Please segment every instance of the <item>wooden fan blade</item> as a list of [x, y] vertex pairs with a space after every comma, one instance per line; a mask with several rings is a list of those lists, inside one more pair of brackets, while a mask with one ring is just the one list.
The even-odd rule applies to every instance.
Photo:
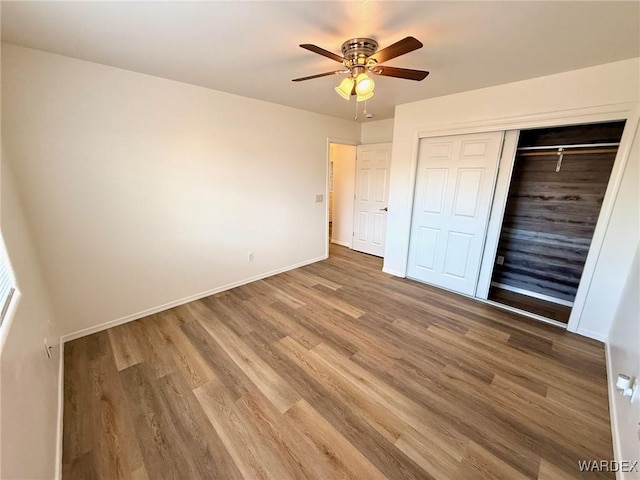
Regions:
[[385, 66], [376, 66], [371, 69], [371, 73], [372, 72], [379, 75], [407, 79], [411, 80], [420, 81], [427, 77], [430, 73], [427, 71], [400, 68]]
[[424, 45], [414, 37], [409, 36], [377, 52], [370, 57], [380, 63], [382, 63], [420, 48]]
[[301, 44], [299, 46], [310, 51], [321, 55], [331, 59], [340, 63], [344, 62], [344, 58], [322, 48], [312, 44]]
[[341, 70], [337, 70], [337, 71], [326, 72], [324, 73], [298, 78], [291, 80], [294, 82], [298, 82], [322, 77], [337, 74], [343, 73], [345, 71]]

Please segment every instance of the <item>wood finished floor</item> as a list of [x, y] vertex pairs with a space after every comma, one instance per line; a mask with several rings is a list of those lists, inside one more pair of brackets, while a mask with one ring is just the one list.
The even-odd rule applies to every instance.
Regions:
[[571, 313], [572, 308], [570, 307], [505, 290], [497, 287], [491, 287], [489, 293], [488, 298], [493, 301], [514, 307], [524, 311], [540, 315], [549, 319], [555, 320], [562, 323], [567, 324]]
[[381, 260], [332, 245], [330, 259], [257, 282], [65, 344], [63, 474], [65, 479], [312, 479], [528, 479], [614, 478], [602, 473], [580, 474], [578, 459], [612, 459], [603, 346], [598, 343], [466, 298], [381, 273]]

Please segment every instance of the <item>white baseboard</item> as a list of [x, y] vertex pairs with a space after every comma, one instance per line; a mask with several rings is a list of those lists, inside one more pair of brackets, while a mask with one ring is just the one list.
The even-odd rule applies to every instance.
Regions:
[[469, 297], [481, 302], [498, 307], [498, 308], [516, 313], [522, 316], [528, 317], [545, 323], [559, 327], [564, 329], [568, 328], [566, 324], [552, 319], [516, 308], [509, 305], [504, 304], [497, 302], [491, 300], [474, 297]]
[[63, 430], [64, 408], [64, 342], [60, 339], [59, 346], [59, 368], [58, 391], [58, 401], [57, 424], [56, 453], [56, 465], [55, 480], [62, 480], [62, 465], [63, 443]]
[[405, 274], [401, 272], [391, 269], [384, 267], [383, 266], [382, 272], [385, 273], [398, 277], [403, 278], [405, 278]]
[[331, 243], [346, 247], [350, 248], [351, 250], [352, 246], [351, 243], [338, 240], [331, 239]]
[[62, 334], [61, 341], [63, 343], [96, 333], [104, 330], [173, 308], [193, 301], [256, 281], [291, 270], [324, 260], [328, 257], [324, 255], [319, 257], [282, 268], [274, 270], [209, 290], [176, 300], [132, 314], [97, 325], [63, 335]]
[[497, 287], [502, 289], [534, 298], [569, 307], [573, 307], [573, 302], [555, 297], [528, 290], [497, 282], [491, 282], [491, 286]]
[[607, 336], [599, 332], [595, 332], [590, 330], [579, 328], [574, 332], [578, 334], [601, 342], [607, 344]]

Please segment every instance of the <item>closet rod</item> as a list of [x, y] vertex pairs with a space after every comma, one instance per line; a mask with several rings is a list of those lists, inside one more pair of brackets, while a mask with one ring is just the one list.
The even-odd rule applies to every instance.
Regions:
[[549, 150], [563, 148], [563, 149], [572, 148], [581, 148], [604, 147], [615, 147], [619, 146], [619, 142], [614, 142], [612, 143], [598, 143], [586, 144], [564, 145], [536, 146], [528, 147], [520, 147], [516, 150], [521, 151], [544, 150]]
[[[564, 156], [571, 155], [591, 154], [610, 153], [615, 153], [618, 149], [611, 147], [605, 148], [584, 149], [572, 151], [570, 150], [562, 150], [558, 149], [558, 156], [561, 152]], [[543, 151], [539, 150], [537, 151], [520, 151], [519, 156], [523, 157], [540, 156], [550, 157], [556, 153], [553, 151]]]

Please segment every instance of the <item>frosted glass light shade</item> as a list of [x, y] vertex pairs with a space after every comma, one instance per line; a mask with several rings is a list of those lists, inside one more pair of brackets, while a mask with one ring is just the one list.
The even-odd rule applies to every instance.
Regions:
[[358, 103], [369, 99], [374, 96], [374, 92], [373, 91], [365, 95], [361, 95], [357, 94], [356, 98]]
[[375, 85], [374, 81], [365, 73], [360, 73], [356, 78], [356, 93], [361, 96], [365, 96], [374, 91]]
[[351, 77], [343, 79], [343, 80], [338, 87], [335, 87], [335, 91], [342, 97], [347, 100], [349, 100], [351, 96], [351, 93], [353, 89], [354, 81]]

